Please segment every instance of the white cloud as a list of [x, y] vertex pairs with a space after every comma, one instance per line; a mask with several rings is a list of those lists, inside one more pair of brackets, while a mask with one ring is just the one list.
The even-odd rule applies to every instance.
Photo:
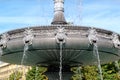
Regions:
[[19, 25], [19, 23], [24, 24], [35, 24], [42, 23], [42, 24], [47, 22], [51, 20], [48, 16], [47, 18], [41, 17], [0, 17], [0, 23], [16, 23], [14, 24], [18, 23]]
[[105, 0], [107, 1], [103, 0], [105, 1], [101, 0], [103, 1], [96, 1], [88, 2], [88, 3], [83, 5], [83, 9], [82, 12], [83, 10], [82, 15], [83, 13], [82, 20], [82, 25], [91, 26], [92, 26], [105, 29], [117, 32], [119, 32], [120, 34], [119, 30], [120, 32], [120, 23], [119, 25], [120, 17], [120, 8], [119, 10], [120, 5], [115, 1], [111, 0]]
[[120, 16], [118, 17], [114, 17], [110, 18], [112, 17], [107, 18], [109, 17], [105, 18], [107, 17], [103, 18], [97, 18], [99, 19], [93, 18], [93, 16], [90, 17], [87, 17], [83, 19], [83, 25], [85, 25], [97, 27], [109, 30], [117, 32], [119, 32], [120, 34], [119, 30], [120, 32], [120, 23], [119, 25]]

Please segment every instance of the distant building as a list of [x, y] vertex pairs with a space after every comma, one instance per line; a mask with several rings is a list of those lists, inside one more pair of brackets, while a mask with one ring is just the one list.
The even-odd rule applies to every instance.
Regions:
[[[18, 71], [23, 72], [24, 75], [28, 70], [28, 68], [31, 68], [29, 67], [19, 65], [16, 65], [7, 63], [3, 63], [1, 64], [0, 65], [0, 80], [9, 80], [9, 77], [13, 72]], [[25, 80], [25, 76], [23, 75], [21, 79], [21, 80]]]

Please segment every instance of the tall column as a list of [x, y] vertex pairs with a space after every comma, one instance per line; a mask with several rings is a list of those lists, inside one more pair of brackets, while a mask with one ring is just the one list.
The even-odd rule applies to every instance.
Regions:
[[67, 24], [67, 23], [64, 16], [64, 0], [54, 0], [54, 16], [53, 20], [51, 24]]

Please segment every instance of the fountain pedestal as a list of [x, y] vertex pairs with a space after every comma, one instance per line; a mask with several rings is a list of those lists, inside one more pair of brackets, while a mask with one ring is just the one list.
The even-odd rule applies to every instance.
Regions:
[[[59, 72], [46, 72], [45, 74], [48, 78], [50, 80], [59, 80]], [[73, 74], [72, 72], [64, 72], [62, 73], [62, 77], [63, 79], [61, 80], [70, 80]]]
[[[59, 80], [60, 79], [59, 70], [59, 66], [52, 66], [48, 67], [48, 68], [47, 72], [43, 73], [48, 77], [49, 80]], [[62, 70], [62, 80], [70, 80], [73, 74], [74, 73], [70, 71], [70, 67], [66, 66], [64, 66]]]

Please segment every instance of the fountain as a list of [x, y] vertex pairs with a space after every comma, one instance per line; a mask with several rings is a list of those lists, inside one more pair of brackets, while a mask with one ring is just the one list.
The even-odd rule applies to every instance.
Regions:
[[[106, 30], [102, 29], [84, 26], [68, 25], [64, 17], [64, 7], [63, 9], [64, 0], [54, 0], [55, 8], [54, 14], [54, 18], [50, 26], [37, 26], [26, 28], [18, 29], [10, 31], [8, 31], [5, 35], [4, 33], [0, 35], [0, 51], [1, 55], [0, 60], [6, 62], [15, 64], [19, 64], [33, 66], [41, 66], [46, 67], [49, 69], [44, 73], [48, 76], [49, 80], [70, 80], [70, 79], [73, 74], [70, 70], [71, 67], [74, 67], [83, 65], [98, 65], [99, 70], [101, 78], [101, 80], [103, 80], [102, 77], [102, 73], [100, 64], [108, 63], [109, 62], [116, 61], [120, 59], [120, 53], [119, 55], [120, 49], [120, 35], [111, 31]], [[24, 57], [27, 56], [27, 58]]]

